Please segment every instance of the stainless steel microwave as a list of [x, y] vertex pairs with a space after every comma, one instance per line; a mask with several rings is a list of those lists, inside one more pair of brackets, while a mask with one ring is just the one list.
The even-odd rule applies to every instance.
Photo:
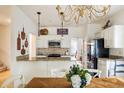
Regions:
[[61, 41], [59, 40], [49, 40], [48, 43], [48, 47], [51, 48], [61, 48]]

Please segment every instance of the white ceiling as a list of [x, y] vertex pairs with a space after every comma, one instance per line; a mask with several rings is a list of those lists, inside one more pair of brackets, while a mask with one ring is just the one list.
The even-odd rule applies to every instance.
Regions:
[[[61, 21], [60, 20], [57, 14], [56, 7], [55, 5], [24, 5], [20, 6], [17, 6], [21, 9], [23, 10], [21, 11], [24, 11], [26, 15], [30, 17], [33, 22], [37, 24], [37, 13], [35, 13], [39, 11], [42, 12], [41, 17], [41, 21], [40, 19], [41, 25], [42, 26], [60, 26]], [[6, 24], [10, 23], [10, 6], [0, 5], [0, 25], [8, 25]], [[113, 5], [112, 4], [111, 9], [108, 15], [108, 16], [112, 16], [113, 15], [119, 11], [123, 9], [124, 9], [124, 5]], [[67, 26], [80, 26], [87, 23], [87, 20], [83, 18], [84, 19], [81, 19], [79, 24], [72, 23]]]
[[[42, 12], [41, 17], [41, 21], [40, 19], [41, 25], [42, 26], [60, 26], [61, 21], [60, 20], [58, 14], [57, 16], [56, 6], [54, 5], [24, 5], [20, 6], [17, 6], [24, 11], [27, 15], [28, 16], [36, 23], [37, 23], [37, 16], [36, 12]], [[112, 4], [111, 9], [108, 15], [108, 16], [112, 16], [113, 15], [119, 11], [123, 9], [124, 9], [124, 6], [120, 5], [113, 5]], [[87, 20], [85, 19], [81, 19], [79, 24], [74, 24], [76, 23], [69, 24], [69, 26], [79, 26], [85, 24], [83, 23], [87, 23]]]

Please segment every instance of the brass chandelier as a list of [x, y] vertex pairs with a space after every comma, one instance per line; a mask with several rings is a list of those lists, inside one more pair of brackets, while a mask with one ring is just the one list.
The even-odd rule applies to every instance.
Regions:
[[61, 20], [63, 20], [65, 22], [70, 22], [74, 20], [76, 24], [79, 23], [80, 18], [86, 17], [87, 18], [91, 21], [92, 21], [97, 18], [99, 17], [103, 17], [108, 14], [109, 11], [111, 6], [109, 5], [69, 5], [65, 6], [65, 7], [64, 11], [60, 5], [57, 5], [56, 8], [57, 11], [59, 16], [60, 16]]

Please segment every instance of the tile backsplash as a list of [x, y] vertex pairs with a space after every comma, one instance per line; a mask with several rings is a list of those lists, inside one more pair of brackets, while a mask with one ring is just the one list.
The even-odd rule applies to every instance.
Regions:
[[123, 54], [124, 50], [124, 49], [118, 48], [111, 48], [110, 51], [110, 55], [119, 56], [124, 56], [124, 52]]
[[65, 54], [68, 50], [69, 54], [70, 52], [69, 48], [37, 48], [36, 52], [38, 56], [39, 55], [43, 55], [56, 54], [67, 55]]

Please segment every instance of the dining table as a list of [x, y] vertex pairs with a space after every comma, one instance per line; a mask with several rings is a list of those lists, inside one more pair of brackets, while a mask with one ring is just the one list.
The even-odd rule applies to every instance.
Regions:
[[[70, 82], [68, 82], [66, 78], [51, 78], [45, 77], [47, 78], [41, 77], [35, 77], [33, 78], [32, 79], [32, 80], [28, 82], [25, 86], [25, 88], [72, 88], [72, 86]], [[85, 86], [85, 88], [124, 88], [124, 79], [115, 77], [110, 77], [112, 78], [93, 78], [90, 83], [90, 84]]]

